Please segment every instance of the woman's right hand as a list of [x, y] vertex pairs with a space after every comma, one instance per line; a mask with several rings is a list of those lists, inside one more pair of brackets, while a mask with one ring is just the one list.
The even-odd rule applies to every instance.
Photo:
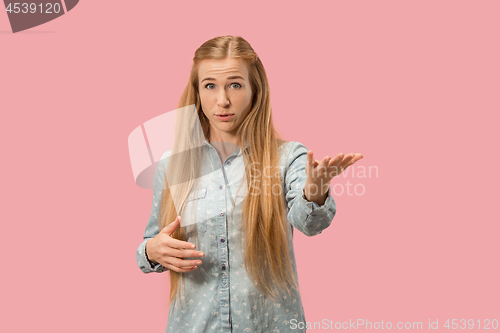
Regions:
[[164, 228], [153, 238], [148, 241], [146, 245], [146, 249], [147, 255], [152, 262], [160, 263], [160, 264], [169, 269], [178, 272], [189, 272], [194, 270], [202, 263], [201, 260], [186, 260], [180, 258], [191, 257], [203, 257], [204, 253], [193, 249], [196, 248], [194, 244], [176, 239], [171, 236], [175, 229], [179, 227], [180, 223], [180, 216], [177, 216], [176, 220]]

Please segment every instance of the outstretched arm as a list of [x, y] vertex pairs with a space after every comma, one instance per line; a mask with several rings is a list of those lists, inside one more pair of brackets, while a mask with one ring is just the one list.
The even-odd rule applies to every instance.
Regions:
[[289, 208], [288, 219], [292, 225], [307, 236], [313, 236], [319, 234], [330, 225], [336, 213], [336, 207], [335, 202], [330, 192], [330, 183], [332, 178], [339, 175], [349, 166], [353, 164], [359, 159], [363, 158], [363, 154], [349, 154], [345, 155], [341, 153], [332, 158], [326, 157], [320, 161], [314, 160], [313, 152], [308, 150], [304, 145], [299, 142], [291, 142], [292, 146], [289, 153], [288, 165], [285, 178], [286, 198]]
[[324, 203], [321, 205], [313, 201], [308, 200], [305, 195], [305, 188], [307, 180], [306, 167], [308, 149], [302, 144], [298, 142], [290, 142], [291, 147], [288, 153], [288, 163], [284, 179], [285, 183], [286, 199], [288, 207], [288, 220], [294, 227], [307, 236], [313, 236], [319, 234], [330, 225], [336, 213], [336, 207], [334, 199], [331, 195], [329, 185], [326, 193], [323, 198]]

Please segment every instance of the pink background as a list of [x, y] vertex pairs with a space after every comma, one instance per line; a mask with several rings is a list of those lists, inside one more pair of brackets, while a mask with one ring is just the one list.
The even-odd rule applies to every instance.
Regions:
[[[331, 226], [313, 239], [295, 232], [295, 245], [300, 283], [307, 321], [347, 322], [362, 319], [373, 322], [422, 322], [426, 331], [429, 320], [439, 320], [440, 331], [446, 319], [500, 320], [498, 187], [499, 183], [498, 128], [500, 105], [499, 1], [316, 1], [298, 4], [291, 2], [135, 2], [87, 0], [58, 20], [12, 35], [5, 10], [0, 13], [0, 88], [2, 172], [1, 251], [3, 255], [0, 332], [165, 332], [168, 312], [168, 274], [142, 274], [134, 257], [151, 210], [152, 190], [140, 189], [134, 182], [127, 148], [128, 133], [147, 120], [174, 109], [187, 80], [194, 50], [211, 37], [229, 34], [246, 37], [261, 58], [269, 75], [275, 123], [287, 139], [302, 142], [319, 157], [359, 151], [366, 157], [356, 164], [355, 172], [371, 166], [378, 169], [378, 175], [335, 177], [337, 213]], [[339, 194], [348, 183], [364, 187], [364, 195]]]

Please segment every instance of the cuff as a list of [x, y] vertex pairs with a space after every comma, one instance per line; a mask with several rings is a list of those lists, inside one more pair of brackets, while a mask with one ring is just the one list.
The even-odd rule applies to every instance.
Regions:
[[305, 189], [302, 189], [300, 197], [301, 204], [307, 207], [307, 214], [309, 215], [318, 213], [319, 214], [326, 213], [329, 209], [330, 206], [331, 208], [334, 204], [334, 200], [330, 192], [331, 189], [329, 185], [327, 193], [327, 197], [323, 205], [321, 205], [321, 206], [316, 203], [312, 201], [308, 201], [305, 195]]
[[146, 239], [140, 246], [138, 250], [139, 251], [140, 259], [140, 265], [145, 268], [144, 272], [148, 273], [149, 272], [156, 272], [160, 273], [167, 270], [169, 269], [167, 268], [162, 265], [158, 263], [157, 263], [153, 265], [151, 263], [148, 259], [146, 255], [146, 247], [147, 241], [151, 240], [150, 239]]

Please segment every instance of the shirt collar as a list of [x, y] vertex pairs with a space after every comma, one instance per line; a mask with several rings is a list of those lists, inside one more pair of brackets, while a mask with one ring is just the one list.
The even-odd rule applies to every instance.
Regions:
[[[247, 140], [244, 145], [245, 150], [248, 151], [249, 149], [248, 140]], [[211, 144], [205, 139], [204, 140], [204, 144], [209, 145]], [[238, 155], [241, 155], [241, 151], [240, 151]]]

